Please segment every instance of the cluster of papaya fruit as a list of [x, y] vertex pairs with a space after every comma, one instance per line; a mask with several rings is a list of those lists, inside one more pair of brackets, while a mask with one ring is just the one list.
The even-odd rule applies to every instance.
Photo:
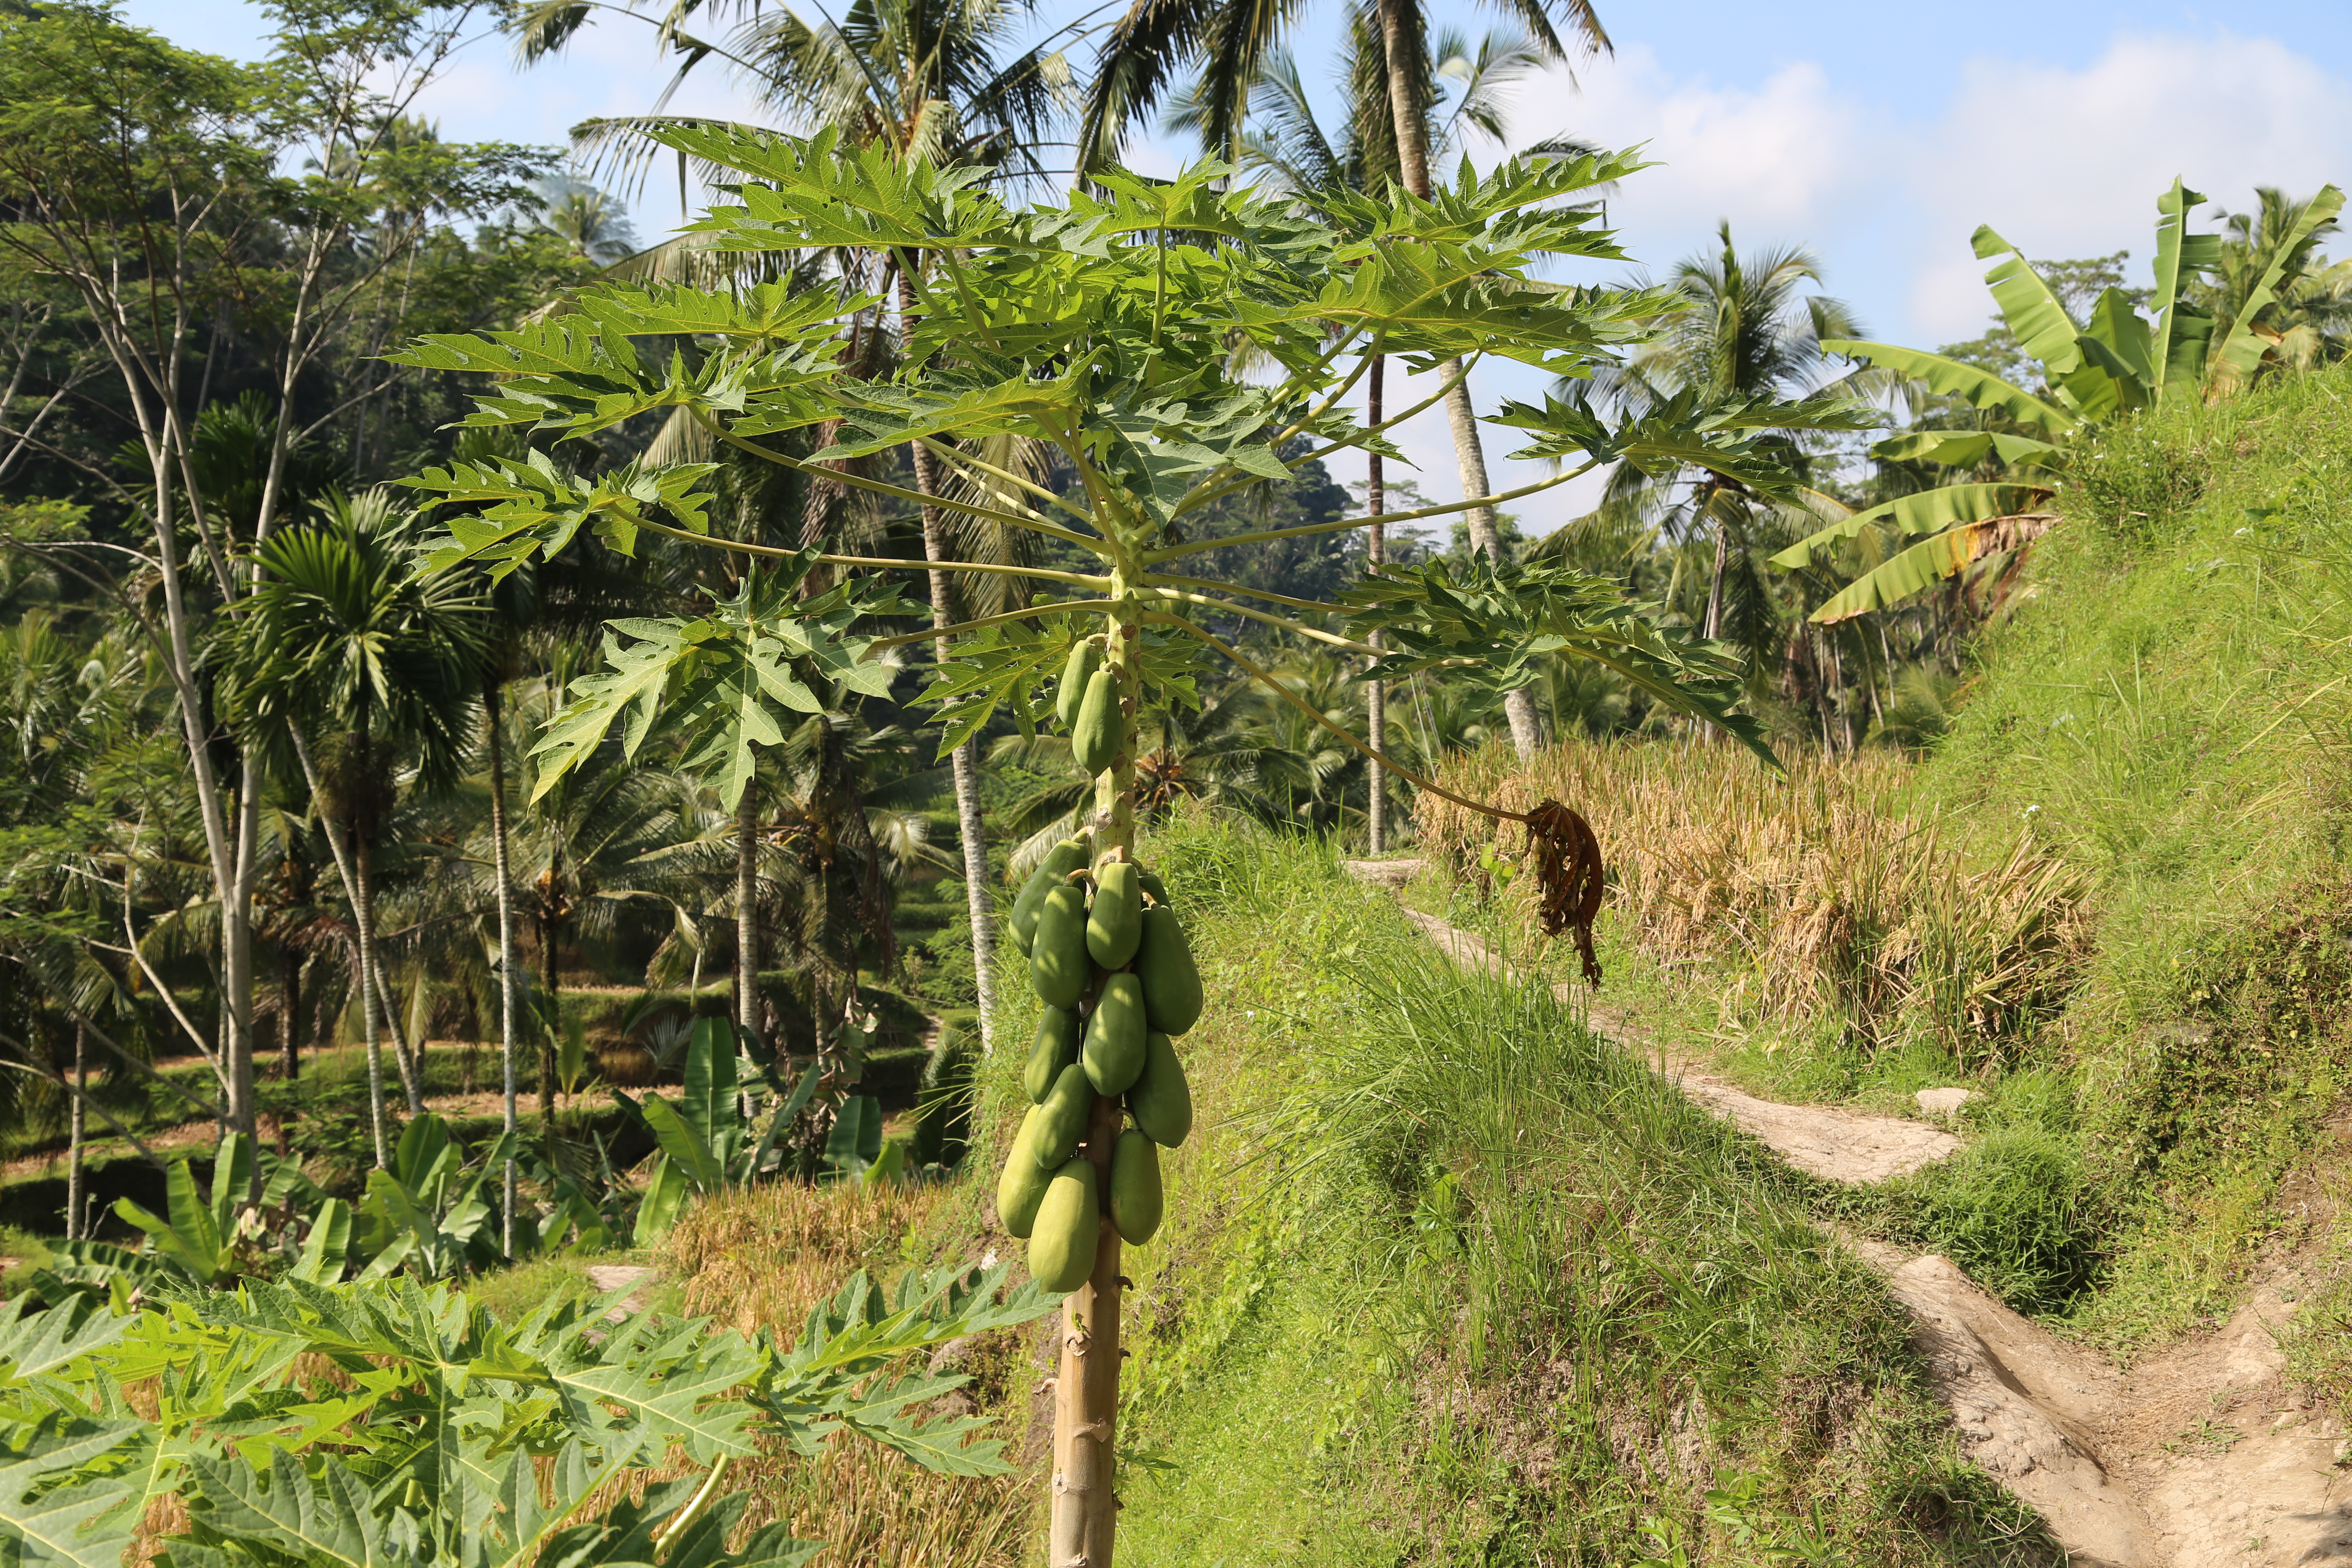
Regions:
[[[1000, 1176], [996, 1206], [1009, 1233], [1028, 1240], [1031, 1275], [1051, 1290], [1074, 1290], [1092, 1274], [1104, 1213], [1124, 1242], [1140, 1246], [1158, 1231], [1164, 1207], [1158, 1150], [1181, 1144], [1193, 1120], [1188, 1081], [1171, 1042], [1194, 1026], [1204, 1005], [1202, 983], [1181, 923], [1160, 880], [1117, 849], [1093, 863], [1089, 840], [1084, 835], [1056, 844], [1024, 884], [1007, 922], [1044, 1009], [1023, 1077], [1031, 1103]], [[1079, 734], [1108, 670], [1080, 682], [1065, 678], [1064, 693], [1083, 692], [1072, 733]], [[1108, 1204], [1101, 1194], [1089, 1131], [1110, 1140]], [[1124, 1116], [1097, 1118], [1098, 1099], [1123, 1106]], [[1120, 720], [1114, 695], [1108, 710], [1115, 734]]]

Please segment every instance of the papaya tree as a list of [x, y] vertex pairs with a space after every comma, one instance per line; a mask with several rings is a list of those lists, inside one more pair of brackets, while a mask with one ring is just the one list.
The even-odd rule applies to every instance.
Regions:
[[2222, 236], [2188, 232], [2189, 215], [2207, 199], [2177, 181], [2158, 199], [2153, 289], [2144, 316], [2125, 289], [2103, 289], [2084, 323], [2075, 321], [2058, 293], [2015, 246], [1986, 225], [1971, 237], [1977, 257], [1991, 263], [1984, 279], [2021, 350], [2042, 366], [2044, 385], [2032, 392], [1986, 369], [1943, 355], [1874, 342], [1828, 339], [1819, 345], [1909, 378], [1933, 394], [1959, 398], [1979, 412], [1979, 429], [1910, 431], [1874, 445], [1874, 456], [1978, 470], [1990, 463], [2000, 476], [1941, 485], [1853, 513], [1771, 557], [1775, 566], [1802, 570], [1819, 554], [1875, 529], [1915, 542], [1872, 566], [1812, 613], [1814, 622], [1832, 624], [1897, 604], [1996, 553], [2028, 544], [2057, 520], [2047, 508], [2082, 443], [2118, 417], [2181, 399], [2219, 395], [2248, 382], [2276, 338], [2262, 319], [2309, 256], [2309, 242], [2343, 208], [2345, 195], [2330, 184], [2303, 206], [2244, 289], [2243, 300], [2217, 348], [2214, 316], [2199, 302], [2195, 285], [2225, 259]]
[[[1605, 664], [1663, 707], [1716, 723], [1769, 757], [1756, 721], [1737, 712], [1738, 664], [1662, 629], [1612, 582], [1554, 564], [1391, 566], [1327, 604], [1187, 574], [1186, 558], [1213, 547], [1368, 528], [1366, 516], [1200, 540], [1184, 526], [1199, 510], [1342, 449], [1399, 457], [1387, 433], [1445, 395], [1361, 423], [1349, 396], [1382, 355], [1425, 368], [1497, 355], [1569, 378], [1570, 393], [1491, 415], [1557, 471], [1513, 491], [1388, 514], [1392, 523], [1513, 501], [1612, 464], [1715, 470], [1768, 494], [1789, 485], [1767, 433], [1866, 427], [1870, 414], [1838, 399], [1675, 396], [1614, 422], [1580, 395], [1580, 378], [1646, 338], [1673, 300], [1651, 289], [1563, 288], [1528, 277], [1546, 257], [1619, 258], [1595, 207], [1570, 202], [1640, 167], [1630, 154], [1513, 161], [1482, 176], [1468, 165], [1433, 195], [1220, 190], [1230, 170], [1207, 163], [1165, 184], [1117, 174], [1058, 204], [1015, 210], [970, 169], [942, 169], [838, 143], [690, 125], [659, 132], [679, 153], [742, 176], [696, 227], [710, 246], [741, 253], [887, 253], [913, 288], [908, 343], [892, 380], [860, 379], [845, 360], [851, 331], [877, 300], [844, 289], [602, 286], [520, 331], [424, 339], [401, 356], [413, 365], [495, 377], [469, 419], [586, 441], [654, 411], [682, 410], [724, 447], [916, 507], [937, 506], [1053, 540], [1092, 569], [866, 557], [714, 538], [707, 524], [709, 465], [632, 462], [578, 478], [541, 457], [450, 465], [408, 481], [436, 498], [447, 533], [425, 571], [481, 562], [494, 574], [563, 552], [587, 528], [625, 556], [649, 533], [735, 553], [741, 575], [698, 614], [611, 622], [603, 670], [577, 680], [538, 746], [542, 788], [618, 734], [626, 755], [666, 732], [728, 799], [792, 711], [814, 712], [827, 690], [885, 691], [894, 648], [931, 643], [939, 630], [893, 633], [876, 619], [920, 614], [888, 584], [890, 573], [1009, 574], [1026, 582], [1027, 602], [949, 628], [928, 689], [947, 752], [1003, 714], [1025, 734], [1059, 724], [1094, 784], [1092, 819], [1024, 889], [1010, 924], [1045, 1014], [1027, 1074], [1034, 1104], [1000, 1189], [1006, 1228], [1029, 1238], [1032, 1274], [1067, 1296], [1058, 1384], [1051, 1562], [1111, 1562], [1122, 1246], [1145, 1243], [1158, 1225], [1157, 1149], [1182, 1139], [1192, 1118], [1172, 1041], [1202, 1014], [1201, 982], [1168, 891], [1136, 858], [1138, 715], [1196, 703], [1197, 680], [1223, 662], [1304, 705], [1208, 620], [1250, 622], [1342, 650], [1372, 679], [1437, 668], [1510, 691], [1561, 656]], [[1461, 803], [1526, 828], [1551, 932], [1574, 931], [1592, 976], [1589, 930], [1601, 893], [1598, 847], [1578, 814], [1550, 800], [1524, 814]], [[924, 492], [836, 462], [913, 446], [958, 482]], [[1008, 441], [1035, 442], [1056, 456], [1056, 483], [991, 461]], [[1313, 710], [1307, 716], [1368, 756], [1369, 744]], [[819, 431], [795, 456], [777, 437]]]

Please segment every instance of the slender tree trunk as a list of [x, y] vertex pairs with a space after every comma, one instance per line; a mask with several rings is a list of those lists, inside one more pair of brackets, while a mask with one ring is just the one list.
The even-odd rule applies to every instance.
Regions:
[[290, 945], [281, 943], [277, 950], [280, 993], [280, 1045], [282, 1075], [289, 1086], [299, 1080], [299, 1066], [301, 990], [301, 963]]
[[[514, 1020], [516, 947], [509, 870], [501, 721], [502, 681], [485, 681], [484, 691], [492, 788], [491, 800], [496, 900], [499, 925], [503, 1129], [511, 1148], [518, 1133], [517, 1080]], [[510, 1260], [514, 1255], [513, 1223], [518, 1197], [517, 1163], [511, 1157], [504, 1164], [501, 1253]]]
[[1705, 640], [1716, 640], [1720, 631], [1724, 585], [1727, 573], [1728, 544], [1727, 525], [1718, 522], [1707, 601], [1703, 622], [1702, 636]]
[[[1081, 1154], [1094, 1165], [1102, 1208], [1094, 1268], [1087, 1283], [1066, 1300], [1055, 1394], [1053, 1500], [1049, 1536], [1049, 1568], [1111, 1568], [1118, 1505], [1113, 1490], [1120, 1359], [1121, 1240], [1108, 1213], [1110, 1157], [1124, 1120], [1119, 1100], [1097, 1096]], [[1140, 696], [1139, 626], [1129, 612], [1107, 618], [1108, 660], [1119, 679], [1126, 734], [1109, 770], [1097, 782], [1095, 827], [1097, 862], [1133, 858], [1136, 716]], [[1113, 598], [1124, 598], [1129, 585], [1124, 568], [1114, 570]]]
[[375, 971], [371, 885], [372, 847], [367, 834], [355, 832], [353, 849], [355, 879], [354, 921], [357, 931], [359, 983], [362, 1003], [362, 1034], [367, 1069], [371, 1127], [377, 1168], [389, 1168], [389, 1152], [384, 1108], [376, 989], [371, 980]]
[[[1422, 199], [1429, 198], [1428, 130], [1420, 88], [1408, 65], [1407, 37], [1423, 21], [1407, 0], [1378, 0], [1402, 177], [1407, 191]], [[1444, 403], [1455, 449], [1465, 501], [1492, 493], [1471, 395], [1458, 358], [1441, 364], [1436, 373], [1453, 384]], [[1505, 704], [1516, 750], [1523, 760], [1532, 755], [1540, 737], [1532, 699], [1523, 688], [1507, 695]], [[1505, 563], [1492, 507], [1473, 508], [1466, 517], [1473, 550], [1484, 550], [1496, 567]]]
[[[1367, 514], [1373, 518], [1368, 535], [1368, 565], [1376, 571], [1385, 561], [1385, 527], [1381, 521], [1385, 508], [1384, 477], [1381, 455], [1368, 453]], [[1368, 852], [1375, 858], [1386, 852], [1387, 826], [1385, 769], [1376, 761], [1368, 760]], [[1387, 751], [1384, 683], [1376, 679], [1367, 683], [1367, 740], [1374, 752]], [[1377, 426], [1381, 422], [1383, 407], [1384, 355], [1375, 357], [1368, 374], [1367, 425]], [[1381, 647], [1381, 634], [1375, 630], [1368, 639], [1374, 647]]]
[[[993, 901], [982, 810], [978, 796], [979, 740], [974, 735], [954, 750], [951, 762], [966, 886], [968, 915], [974, 954], [982, 1055], [992, 1050], [992, 1024], [995, 1003]], [[931, 498], [940, 493], [935, 460], [931, 452], [919, 442], [909, 447], [918, 492]], [[947, 558], [940, 510], [927, 504], [919, 510], [927, 561], [935, 562]], [[952, 624], [952, 606], [947, 573], [935, 569], [929, 574], [934, 627], [943, 628]], [[915, 305], [912, 279], [902, 270], [899, 281], [902, 318]], [[942, 664], [948, 657], [948, 639], [942, 637], [933, 645]]]
[[760, 953], [757, 878], [758, 821], [757, 778], [747, 780], [737, 804], [737, 907], [738, 1025], [756, 1037], [760, 1021], [760, 1004], [758, 982]]
[[[225, 889], [222, 932], [223, 978], [221, 1018], [222, 1050], [228, 1080], [231, 1128], [253, 1136], [257, 1130], [254, 1006], [254, 945], [250, 914], [259, 860], [260, 791], [248, 768], [242, 769], [236, 796], [236, 858], [231, 888]], [[257, 1164], [253, 1171], [256, 1184], [261, 1179]]]
[[542, 1141], [552, 1165], [557, 1135], [556, 1096], [558, 1075], [557, 1043], [562, 1025], [560, 999], [560, 930], [556, 922], [542, 919], [539, 923], [542, 967], [542, 992], [545, 1026], [541, 1032], [539, 1097], [542, 1125]]
[[88, 1092], [87, 1026], [77, 1019], [74, 1058], [75, 1088], [69, 1109], [69, 1158], [66, 1233], [68, 1240], [82, 1239], [83, 1175], [86, 1116], [85, 1100]]
[[400, 1016], [401, 1009], [379, 960], [372, 972], [384, 1026], [393, 1044], [395, 1067], [403, 1087], [404, 1101], [412, 1117], [424, 1113], [422, 1041], [411, 1043]]

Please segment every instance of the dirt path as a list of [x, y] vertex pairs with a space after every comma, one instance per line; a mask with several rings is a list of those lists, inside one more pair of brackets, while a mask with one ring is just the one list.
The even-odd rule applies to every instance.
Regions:
[[[2317, 1279], [2333, 1207], [2314, 1186], [2304, 1197], [2304, 1244], [2266, 1260], [2246, 1301], [2220, 1330], [2194, 1334], [2126, 1369], [2052, 1334], [1980, 1289], [1946, 1258], [1906, 1254], [1860, 1237], [1841, 1238], [1881, 1271], [1914, 1321], [1913, 1338], [1970, 1458], [2040, 1514], [2078, 1568], [2352, 1568], [2352, 1446], [2342, 1421], [2289, 1385], [2276, 1333]], [[1761, 1100], [1695, 1068], [1619, 1016], [1593, 1007], [1592, 1026], [1653, 1059], [1700, 1105], [1732, 1121], [1807, 1172], [1853, 1182], [1874, 1182], [1936, 1161], [1959, 1147], [1952, 1134], [1916, 1121]], [[1406, 915], [1456, 963], [1499, 969], [1499, 961], [1476, 936], [1410, 909]], [[1351, 874], [1401, 889], [1420, 868], [1418, 861], [1348, 862]], [[2352, 1153], [2352, 1122], [2336, 1132]]]
[[[1651, 1059], [1662, 1074], [1674, 1079], [1687, 1096], [1713, 1114], [1729, 1120], [1778, 1152], [1792, 1164], [1816, 1176], [1858, 1184], [1877, 1183], [1943, 1159], [1960, 1148], [1959, 1139], [1942, 1129], [1907, 1119], [1859, 1113], [1837, 1107], [1786, 1104], [1759, 1099], [1702, 1069], [1694, 1059], [1677, 1055], [1615, 1010], [1592, 1005], [1586, 1015], [1591, 1026], [1622, 1047]], [[1505, 966], [1478, 937], [1409, 907], [1402, 911], [1443, 952], [1463, 965], [1499, 971]], [[1347, 862], [1350, 873], [1399, 888], [1421, 866], [1419, 861]], [[1557, 988], [1562, 1001], [1570, 1000], [1571, 986]]]

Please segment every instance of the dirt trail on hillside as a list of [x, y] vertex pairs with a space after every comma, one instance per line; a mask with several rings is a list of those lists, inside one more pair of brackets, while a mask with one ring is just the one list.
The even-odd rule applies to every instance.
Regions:
[[[1675, 1055], [1615, 1010], [1595, 1004], [1586, 1009], [1590, 1026], [1623, 1047], [1647, 1058], [1702, 1108], [1741, 1127], [1802, 1170], [1821, 1177], [1859, 1184], [1880, 1182], [1942, 1159], [1959, 1149], [1959, 1139], [1937, 1127], [1903, 1118], [1864, 1114], [1830, 1106], [1786, 1104], [1759, 1099], [1702, 1069], [1694, 1059]], [[1408, 908], [1402, 911], [1445, 954], [1462, 965], [1502, 972], [1506, 968], [1482, 940], [1435, 917]], [[1345, 863], [1351, 875], [1399, 889], [1421, 868], [1418, 860]], [[1556, 987], [1561, 1001], [1571, 1001], [1571, 985]]]
[[[2302, 1195], [2302, 1244], [2265, 1259], [2247, 1300], [2220, 1330], [2194, 1334], [2126, 1369], [2053, 1335], [1983, 1291], [1948, 1260], [1846, 1235], [1840, 1239], [1879, 1269], [1913, 1320], [1913, 1339], [1971, 1460], [2038, 1511], [2077, 1568], [2352, 1568], [2352, 1447], [2343, 1422], [2288, 1384], [2277, 1332], [2320, 1276], [2333, 1206], [2315, 1187]], [[1959, 1147], [1953, 1135], [1916, 1121], [1761, 1100], [1700, 1071], [1612, 1011], [1591, 1007], [1592, 1027], [1652, 1059], [1697, 1103], [1740, 1126], [1802, 1170], [1842, 1180], [1871, 1183], [1936, 1161]], [[1455, 963], [1500, 970], [1501, 963], [1475, 935], [1410, 909], [1405, 914]], [[1401, 889], [1421, 868], [1418, 861], [1346, 862], [1351, 875]], [[2352, 1123], [2337, 1128], [2338, 1142], [2352, 1143]]]

